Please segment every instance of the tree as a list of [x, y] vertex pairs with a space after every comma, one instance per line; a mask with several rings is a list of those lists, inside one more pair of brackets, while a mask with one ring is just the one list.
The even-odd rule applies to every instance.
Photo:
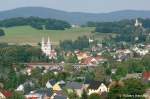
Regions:
[[69, 99], [79, 99], [79, 98], [74, 90], [73, 91], [73, 92], [68, 93], [68, 95]]
[[95, 93], [91, 94], [88, 98], [89, 99], [101, 99], [101, 96], [99, 94]]
[[64, 66], [64, 70], [67, 72], [73, 72], [74, 70], [74, 68], [72, 64], [65, 64]]
[[70, 50], [68, 51], [78, 49], [82, 50], [90, 47], [89, 44], [89, 40], [87, 36], [81, 36], [83, 37], [78, 37], [78, 39], [74, 41], [70, 40], [68, 40], [60, 41], [60, 46], [63, 50], [67, 51]]
[[65, 81], [69, 75], [69, 73], [67, 72], [62, 72], [58, 73], [58, 74], [55, 78], [57, 79], [55, 80], [61, 81], [59, 80], [64, 80]]
[[81, 99], [88, 99], [88, 96], [86, 91], [84, 89], [82, 95]]
[[128, 61], [129, 66], [128, 69], [129, 73], [142, 73], [142, 72], [144, 69], [144, 67], [141, 61], [140, 60], [136, 60], [132, 59]]
[[78, 59], [76, 55], [70, 55], [67, 60], [67, 63], [78, 63]]
[[53, 19], [49, 19], [51, 18], [46, 19], [35, 17], [31, 17], [25, 18], [19, 17], [17, 18], [13, 18], [2, 20], [0, 22], [0, 27], [10, 27], [19, 26], [23, 26], [28, 25], [34, 28], [42, 30], [40, 29], [43, 29], [45, 26], [45, 29], [52, 30], [63, 30], [67, 28], [70, 28], [71, 27], [69, 23], [64, 21]]
[[48, 73], [44, 73], [43, 76], [42, 74], [39, 80], [40, 85], [43, 87], [45, 87], [46, 82], [49, 80], [54, 78], [54, 76], [53, 72], [46, 72]]
[[17, 92], [13, 92], [13, 96], [9, 99], [25, 99], [24, 95], [21, 93]]
[[111, 69], [110, 68], [106, 68], [106, 70], [105, 71], [107, 76], [110, 76], [111, 74]]
[[142, 62], [142, 63], [147, 71], [150, 71], [150, 62], [149, 58], [150, 60], [150, 55], [147, 55], [143, 57]]
[[[128, 79], [124, 81], [125, 85], [124, 87], [126, 88], [127, 92], [125, 92], [129, 95], [143, 95], [145, 93], [146, 87], [146, 86], [141, 80], [137, 79]], [[136, 99], [140, 99], [141, 98], [135, 97]]]
[[42, 82], [41, 81], [43, 70], [43, 69], [36, 67], [38, 68], [33, 69], [31, 73], [31, 79], [33, 79], [38, 83]]
[[127, 92], [126, 91], [124, 88], [124, 83], [120, 81], [115, 81], [113, 82], [112, 82], [110, 86], [109, 85], [110, 89], [108, 94], [108, 98], [113, 99], [126, 99], [124, 97], [120, 97]]
[[0, 36], [4, 36], [5, 34], [4, 30], [2, 29], [0, 29]]
[[96, 67], [94, 72], [95, 76], [95, 80], [100, 81], [104, 81], [106, 76], [104, 68], [100, 66]]
[[121, 77], [125, 77], [128, 72], [126, 67], [124, 67], [120, 66], [122, 67], [118, 67], [115, 75], [121, 78]]
[[136, 97], [136, 95], [142, 95], [145, 93], [146, 85], [144, 83], [143, 84], [141, 80], [137, 79], [129, 79], [125, 80], [123, 82], [119, 81], [117, 81], [113, 82], [110, 86], [110, 89], [108, 95], [110, 99], [126, 99], [126, 97], [123, 95], [132, 95], [132, 97], [127, 98], [129, 99], [143, 99], [143, 97]]

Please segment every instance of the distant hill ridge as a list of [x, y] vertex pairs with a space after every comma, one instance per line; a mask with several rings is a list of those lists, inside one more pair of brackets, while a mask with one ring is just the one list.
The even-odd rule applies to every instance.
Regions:
[[72, 24], [84, 24], [89, 21], [96, 21], [100, 22], [105, 21], [116, 21], [124, 19], [142, 18], [150, 18], [150, 11], [146, 11], [130, 10], [125, 10], [113, 12], [107, 13], [90, 13], [74, 12], [69, 12], [58, 10], [53, 9], [49, 8], [37, 7], [21, 7], [23, 8], [18, 8], [10, 10], [5, 11], [1, 11], [0, 14], [0, 20], [9, 18], [20, 17], [29, 17], [31, 16], [45, 18], [52, 18], [62, 20], [64, 20], [71, 23]]

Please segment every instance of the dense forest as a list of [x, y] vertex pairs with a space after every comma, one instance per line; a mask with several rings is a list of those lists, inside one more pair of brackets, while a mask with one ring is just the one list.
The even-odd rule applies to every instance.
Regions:
[[69, 28], [71, 27], [70, 24], [64, 21], [52, 19], [44, 19], [36, 17], [27, 17], [29, 18], [17, 17], [19, 18], [14, 18], [3, 20], [0, 21], [0, 27], [7, 27], [20, 26], [29, 25], [34, 28], [39, 29], [55, 30], [64, 30], [65, 28]]
[[89, 40], [87, 36], [81, 36], [83, 37], [78, 37], [78, 39], [74, 41], [70, 40], [68, 40], [60, 41], [60, 46], [64, 51], [65, 49], [65, 51], [78, 49], [82, 50], [88, 48], [89, 48]]
[[[120, 20], [122, 21], [108, 22], [88, 22], [86, 25], [86, 26], [91, 27], [96, 27], [95, 32], [104, 33], [130, 33], [133, 31], [130, 31], [135, 29], [134, 24], [135, 24], [135, 20]], [[142, 24], [144, 29], [145, 28], [147, 29], [150, 28], [150, 19], [139, 19], [139, 20]]]

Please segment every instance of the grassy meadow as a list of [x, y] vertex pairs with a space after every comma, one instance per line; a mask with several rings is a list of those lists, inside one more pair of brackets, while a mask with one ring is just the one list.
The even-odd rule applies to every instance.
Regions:
[[16, 26], [18, 27], [4, 28], [5, 34], [5, 36], [0, 37], [0, 42], [12, 43], [12, 44], [16, 43], [14, 44], [36, 44], [41, 41], [42, 37], [46, 38], [46, 40], [48, 36], [49, 37], [53, 43], [58, 44], [60, 40], [67, 40], [71, 39], [73, 40], [77, 39], [77, 37], [85, 35], [89, 36], [93, 35], [91, 33], [92, 30], [93, 32], [94, 28], [87, 27], [83, 28], [84, 27], [80, 28], [75, 28], [63, 30], [38, 30], [33, 28], [29, 26]]
[[7, 42], [5, 43], [14, 44], [22, 44], [20, 45], [25, 44], [36, 45], [40, 42], [41, 42], [42, 37], [44, 37], [46, 41], [47, 40], [48, 36], [54, 45], [60, 44], [59, 43], [59, 41], [62, 40], [62, 41], [65, 40], [74, 40], [78, 38], [80, 36], [85, 36], [83, 35], [90, 36], [94, 36], [96, 39], [101, 40], [104, 38], [108, 37], [108, 36], [113, 34], [101, 33], [91, 33], [92, 30], [93, 32], [95, 28], [90, 27], [86, 27], [74, 28], [63, 30], [38, 30], [33, 28], [29, 26], [15, 26], [17, 27], [5, 28], [4, 27], [5, 35], [6, 36], [1, 36], [0, 39], [0, 43]]

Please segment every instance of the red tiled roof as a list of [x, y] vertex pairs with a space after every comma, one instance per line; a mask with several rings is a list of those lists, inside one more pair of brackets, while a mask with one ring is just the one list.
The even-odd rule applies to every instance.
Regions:
[[96, 61], [91, 61], [96, 58], [92, 57], [89, 57], [85, 59], [84, 59], [82, 63], [83, 64], [92, 64], [90, 63], [95, 64], [96, 64], [97, 59]]
[[8, 97], [12, 97], [13, 94], [12, 93], [8, 91], [3, 91], [5, 92], [2, 92], [4, 96], [8, 98]]
[[[82, 64], [96, 64], [96, 63], [101, 61], [105, 59], [100, 56], [95, 56], [97, 57], [88, 57], [82, 61]], [[92, 62], [92, 60], [93, 60], [93, 61]]]
[[150, 79], [150, 71], [148, 72], [144, 72], [143, 74], [143, 78], [147, 80]]

